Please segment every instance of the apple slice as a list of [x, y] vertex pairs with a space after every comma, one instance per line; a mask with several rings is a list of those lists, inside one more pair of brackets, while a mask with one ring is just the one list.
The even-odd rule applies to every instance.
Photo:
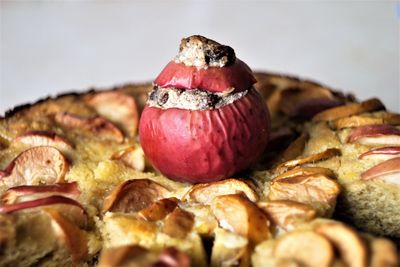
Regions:
[[25, 185], [21, 186], [13, 187], [9, 189], [2, 195], [1, 199], [3, 204], [11, 204], [19, 202], [41, 198], [52, 195], [61, 195], [72, 198], [77, 198], [80, 194], [77, 182], [72, 182], [70, 183], [58, 183], [51, 185], [38, 185], [32, 186]]
[[361, 174], [361, 179], [366, 180], [379, 179], [383, 181], [388, 183], [400, 185], [400, 157], [395, 157], [397, 158], [390, 159], [380, 163], [377, 165], [369, 169]]
[[313, 267], [330, 267], [333, 262], [334, 258], [334, 251], [331, 245], [327, 239], [320, 235], [309, 231], [303, 232], [292, 232], [286, 235], [279, 239], [275, 245], [274, 251], [274, 255], [278, 258], [289, 259], [293, 259], [297, 262], [302, 266]]
[[40, 146], [38, 147], [34, 147], [24, 151], [17, 156], [0, 175], [0, 181], [4, 183], [8, 187], [12, 187], [20, 185], [28, 185], [44, 183], [51, 184], [63, 181], [64, 176], [68, 169], [69, 164], [67, 160], [61, 152], [55, 148], [50, 146]]
[[91, 117], [93, 118], [88, 118], [80, 117], [76, 115], [68, 113], [55, 113], [54, 118], [55, 122], [60, 125], [69, 129], [77, 129], [87, 131], [91, 133], [95, 136], [99, 136], [106, 139], [114, 140], [121, 143], [124, 139], [124, 135], [119, 128], [114, 125], [113, 123], [101, 116]]
[[112, 155], [111, 159], [115, 160], [119, 160], [129, 167], [142, 172], [145, 170], [146, 165], [144, 153], [141, 147], [139, 146], [133, 146], [117, 152]]
[[57, 209], [49, 208], [45, 208], [44, 211], [51, 219], [51, 225], [55, 234], [58, 238], [59, 243], [67, 249], [71, 256], [73, 264], [76, 264], [87, 259], [89, 250], [88, 245], [88, 240], [83, 230], [82, 230], [67, 218], [62, 215]]
[[273, 172], [276, 173], [280, 174], [301, 165], [308, 163], [314, 163], [318, 161], [322, 161], [336, 156], [340, 156], [342, 154], [341, 153], [340, 149], [336, 148], [329, 148], [319, 153], [313, 154], [309, 156], [292, 160], [287, 161], [280, 164], [276, 167], [274, 168]]
[[167, 234], [172, 237], [181, 239], [186, 237], [186, 236], [193, 228], [195, 222], [194, 220], [194, 216], [193, 214], [178, 207], [176, 207], [173, 212], [168, 215], [165, 220], [163, 228], [163, 232]]
[[117, 186], [105, 199], [103, 205], [102, 212], [104, 213], [108, 211], [113, 212], [122, 212], [126, 213], [135, 212], [142, 210], [161, 198], [165, 198], [169, 191], [163, 186], [151, 180], [147, 179], [133, 179], [124, 182]]
[[147, 207], [139, 211], [138, 215], [142, 218], [148, 221], [156, 221], [161, 220], [163, 219], [177, 207], [179, 200], [173, 197], [174, 198], [169, 198], [161, 199], [151, 204]]
[[46, 131], [30, 131], [26, 133], [17, 137], [14, 141], [14, 142], [18, 142], [32, 146], [36, 147], [37, 146], [50, 146], [55, 147], [61, 150], [62, 151], [69, 151], [73, 149], [73, 145], [68, 141], [52, 132]]
[[132, 97], [119, 91], [108, 91], [104, 92], [99, 92], [94, 94], [87, 97], [86, 102], [97, 111], [97, 113], [115, 123], [118, 127], [124, 131], [125, 135], [132, 137], [134, 137], [137, 133], [138, 124], [139, 120], [139, 114], [135, 99]]
[[221, 227], [232, 232], [248, 238], [253, 245], [257, 244], [271, 236], [269, 227], [270, 225], [268, 218], [260, 208], [243, 194], [232, 194], [230, 195], [217, 196], [212, 203], [211, 208]]
[[400, 146], [389, 146], [387, 147], [382, 147], [374, 148], [362, 154], [357, 158], [362, 159], [369, 159], [371, 158], [376, 159], [380, 159], [385, 160], [400, 156]]
[[275, 200], [273, 201], [268, 201], [258, 202], [257, 204], [268, 216], [274, 226], [284, 229], [286, 231], [290, 231], [294, 229], [296, 224], [302, 223], [310, 221], [316, 217], [316, 213], [315, 209], [308, 205], [293, 201], [287, 200]]
[[321, 174], [314, 174], [306, 176], [295, 176], [272, 181], [268, 198], [271, 200], [290, 200], [309, 205], [316, 209], [319, 215], [322, 216], [330, 215], [334, 208], [336, 203], [336, 200], [341, 190], [339, 184], [335, 181]]
[[282, 154], [280, 158], [280, 162], [284, 162], [290, 160], [292, 160], [296, 158], [302, 154], [309, 138], [309, 135], [306, 133], [302, 133], [297, 139], [292, 142], [289, 146]]
[[396, 125], [400, 125], [400, 114], [386, 113], [378, 117], [364, 116], [355, 115], [353, 116], [341, 118], [334, 121], [333, 120], [332, 126], [336, 129], [341, 129], [345, 128], [358, 127], [368, 125], [378, 125], [383, 124]]
[[253, 186], [248, 182], [243, 180], [235, 179], [225, 179], [220, 181], [214, 182], [197, 184], [192, 186], [190, 190], [185, 194], [184, 198], [195, 202], [203, 204], [210, 205], [215, 197], [222, 195], [236, 194], [241, 192], [245, 194], [250, 201], [256, 202], [259, 198], [259, 197], [254, 189], [254, 184]]
[[358, 127], [351, 131], [347, 139], [347, 142], [352, 143], [356, 142], [365, 145], [400, 145], [400, 129], [390, 125], [384, 124], [380, 125], [369, 125]]
[[367, 100], [360, 103], [353, 103], [342, 106], [340, 106], [325, 110], [317, 114], [313, 118], [313, 122], [326, 121], [330, 121], [345, 117], [346, 117], [372, 111], [386, 109], [380, 100], [376, 98], [371, 99]]
[[275, 181], [280, 179], [292, 177], [297, 176], [306, 176], [316, 174], [320, 174], [330, 178], [334, 179], [337, 177], [336, 176], [332, 170], [327, 168], [319, 167], [300, 167], [293, 169], [286, 172], [274, 178]]
[[366, 245], [362, 239], [354, 230], [347, 226], [341, 223], [331, 222], [333, 223], [323, 223], [316, 226], [315, 232], [323, 236], [329, 240], [339, 252], [339, 253], [345, 264], [349, 267], [363, 267], [367, 266], [368, 261], [368, 257]]

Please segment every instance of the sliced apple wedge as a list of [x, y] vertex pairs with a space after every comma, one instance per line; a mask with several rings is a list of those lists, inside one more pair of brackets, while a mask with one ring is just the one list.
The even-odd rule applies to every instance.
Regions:
[[238, 193], [243, 192], [251, 201], [256, 202], [259, 198], [250, 181], [246, 181], [237, 179], [225, 179], [220, 181], [214, 182], [204, 183], [193, 185], [189, 191], [185, 194], [184, 199], [188, 199], [189, 201], [193, 201], [199, 203], [210, 205], [215, 197], [223, 195], [235, 194]]
[[395, 157], [397, 158], [390, 159], [380, 163], [361, 174], [361, 179], [366, 180], [379, 179], [383, 181], [388, 183], [400, 185], [400, 157]]
[[106, 92], [99, 92], [94, 94], [87, 97], [86, 102], [97, 111], [97, 113], [113, 122], [122, 129], [127, 136], [134, 137], [137, 132], [138, 123], [139, 119], [139, 114], [136, 102], [134, 98], [122, 92], [118, 91], [108, 91]]
[[382, 147], [374, 148], [362, 154], [357, 158], [362, 159], [369, 159], [371, 158], [376, 159], [387, 160], [395, 157], [399, 157], [400, 155], [400, 146], [390, 146], [386, 147]]
[[281, 157], [280, 162], [283, 162], [295, 159], [303, 153], [304, 149], [309, 138], [309, 135], [306, 133], [302, 133], [297, 139], [291, 143], [287, 149], [282, 153]]
[[301, 264], [301, 266], [314, 267], [330, 267], [333, 262], [334, 258], [334, 251], [332, 246], [327, 239], [320, 235], [309, 231], [303, 232], [292, 232], [284, 236], [278, 240], [275, 246], [274, 251], [274, 255], [279, 258], [286, 259], [292, 259]]
[[101, 116], [98, 116], [90, 118], [81, 117], [73, 114], [67, 113], [56, 113], [53, 117], [56, 123], [66, 128], [71, 129], [78, 129], [90, 132], [92, 134], [95, 136], [99, 136], [106, 139], [114, 140], [118, 142], [123, 142], [124, 138], [124, 135], [119, 128], [110, 121]]
[[34, 147], [24, 151], [17, 156], [8, 166], [3, 172], [0, 183], [3, 182], [8, 187], [12, 187], [22, 185], [30, 185], [43, 183], [47, 184], [51, 184], [63, 181], [64, 176], [68, 169], [69, 164], [67, 160], [59, 150], [50, 146], [41, 146], [37, 147]]
[[269, 227], [270, 223], [267, 217], [261, 209], [256, 204], [251, 201], [243, 194], [232, 194], [230, 195], [225, 195], [214, 198], [211, 207], [213, 213], [217, 219], [221, 227], [234, 233], [247, 237], [252, 244], [257, 244], [271, 236]]
[[58, 183], [50, 185], [30, 185], [32, 186], [25, 185], [21, 186], [13, 187], [9, 189], [2, 195], [1, 200], [3, 204], [12, 204], [18, 202], [23, 202], [28, 200], [32, 200], [48, 196], [55, 195], [61, 195], [72, 198], [77, 198], [80, 194], [77, 182], [73, 182], [69, 183]]
[[145, 170], [146, 165], [144, 153], [141, 147], [139, 146], [133, 146], [117, 152], [112, 155], [111, 159], [115, 160], [119, 160], [129, 167], [141, 172]]
[[60, 244], [65, 247], [70, 254], [72, 259], [73, 263], [77, 264], [79, 262], [87, 259], [88, 255], [88, 240], [85, 233], [77, 226], [67, 218], [62, 215], [57, 209], [49, 208], [45, 208], [44, 211], [51, 219], [51, 223], [53, 230], [55, 234], [58, 238]]
[[388, 113], [378, 117], [366, 116], [362, 116], [356, 115], [348, 117], [341, 118], [334, 121], [332, 123], [333, 128], [338, 129], [357, 127], [368, 125], [379, 125], [383, 124], [396, 125], [400, 125], [400, 115], [398, 114]]
[[280, 175], [275, 177], [274, 180], [280, 180], [280, 179], [292, 177], [297, 176], [306, 176], [316, 174], [320, 174], [328, 177], [334, 179], [336, 178], [336, 176], [332, 170], [327, 168], [319, 167], [300, 167], [293, 169], [286, 172]]
[[194, 223], [194, 218], [193, 214], [178, 207], [176, 209], [165, 218], [165, 220], [163, 228], [163, 232], [174, 238], [185, 238], [188, 233], [192, 230], [195, 222]]
[[308, 163], [312, 163], [329, 159], [333, 157], [341, 155], [341, 153], [340, 149], [336, 148], [329, 148], [319, 153], [313, 154], [309, 156], [291, 160], [282, 163], [273, 169], [273, 172], [276, 173], [280, 174], [301, 165]]
[[372, 111], [385, 109], [385, 108], [381, 101], [376, 98], [371, 98], [373, 99], [366, 100], [360, 103], [353, 103], [328, 109], [321, 112], [317, 114], [313, 117], [313, 121], [317, 122], [322, 121], [330, 121], [345, 117], [346, 117]]
[[163, 219], [177, 207], [179, 200], [175, 198], [165, 198], [157, 201], [151, 204], [147, 207], [139, 211], [138, 215], [142, 218], [148, 221], [156, 221], [161, 220]]
[[316, 209], [320, 216], [329, 216], [333, 210], [336, 204], [336, 200], [341, 190], [339, 184], [335, 181], [321, 174], [313, 174], [306, 176], [295, 176], [272, 181], [268, 198], [271, 200], [291, 200], [309, 205]]
[[123, 182], [119, 185], [105, 198], [102, 210], [103, 214], [108, 211], [115, 212], [122, 212], [126, 213], [139, 211], [147, 207], [156, 201], [160, 199], [165, 197], [169, 191], [163, 186], [151, 180], [147, 179], [134, 179]]
[[365, 145], [400, 145], [400, 129], [390, 125], [384, 124], [380, 125], [369, 125], [358, 127], [351, 131], [347, 139], [347, 142], [352, 143], [356, 142]]
[[274, 226], [281, 228], [287, 231], [293, 230], [296, 224], [302, 223], [310, 221], [316, 217], [316, 213], [315, 209], [308, 205], [293, 201], [287, 200], [276, 200], [272, 201], [266, 201], [258, 202], [257, 204], [268, 216]]
[[70, 142], [63, 138], [52, 132], [46, 131], [31, 131], [19, 136], [15, 139], [14, 138], [14, 142], [19, 142], [28, 145], [36, 147], [37, 146], [50, 146], [55, 147], [61, 150], [62, 151], [69, 151], [74, 148], [73, 147], [73, 143], [72, 145]]
[[339, 252], [340, 256], [344, 262], [348, 267], [363, 267], [367, 266], [368, 260], [367, 248], [362, 238], [358, 235], [356, 231], [349, 227], [341, 223], [333, 222], [331, 223], [321, 223], [314, 228], [315, 232], [323, 236], [328, 239]]

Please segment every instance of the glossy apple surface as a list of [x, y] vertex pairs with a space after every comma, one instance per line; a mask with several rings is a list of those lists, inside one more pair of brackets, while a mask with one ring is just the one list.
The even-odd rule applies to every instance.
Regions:
[[176, 180], [194, 183], [216, 181], [230, 176], [247, 168], [257, 160], [263, 151], [269, 138], [270, 122], [268, 111], [263, 100], [255, 89], [250, 89], [245, 96], [221, 108], [212, 110], [190, 110], [173, 108], [167, 109], [146, 106], [142, 114], [139, 131], [141, 144], [146, 155], [156, 168], [167, 177]]

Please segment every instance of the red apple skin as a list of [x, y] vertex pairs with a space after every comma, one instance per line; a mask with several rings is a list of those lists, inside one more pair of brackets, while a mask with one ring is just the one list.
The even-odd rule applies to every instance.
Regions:
[[209, 110], [190, 110], [173, 108], [167, 109], [146, 106], [142, 114], [139, 130], [141, 144], [145, 154], [159, 171], [169, 178], [174, 180], [195, 183], [215, 181], [232, 176], [234, 174], [247, 168], [257, 160], [264, 150], [268, 141], [270, 129], [270, 119], [268, 110], [262, 98], [255, 89], [250, 89], [245, 96], [219, 109]]
[[229, 92], [234, 89], [237, 92], [246, 90], [252, 86], [256, 81], [249, 66], [237, 58], [234, 64], [220, 68], [218, 67], [210, 67], [206, 69], [200, 68], [193, 66], [186, 66], [181, 63], [177, 63], [173, 61], [169, 62], [156, 79], [154, 83], [161, 87], [166, 88], [173, 87], [181, 89], [203, 89], [212, 92]]

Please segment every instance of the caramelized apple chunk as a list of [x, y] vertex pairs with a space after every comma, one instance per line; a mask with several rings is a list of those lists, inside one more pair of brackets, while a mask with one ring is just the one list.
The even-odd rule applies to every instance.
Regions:
[[129, 167], [141, 172], [145, 170], [146, 165], [144, 153], [141, 147], [137, 146], [133, 146], [117, 152], [112, 155], [111, 159], [116, 160], [118, 160], [122, 162]]
[[194, 218], [193, 214], [182, 209], [178, 207], [176, 208], [175, 208], [173, 212], [168, 215], [165, 219], [163, 230], [163, 232], [174, 238], [183, 238], [193, 229], [194, 223]]
[[179, 200], [175, 198], [165, 198], [157, 201], [151, 204], [147, 207], [139, 211], [138, 215], [142, 218], [148, 221], [156, 221], [161, 220], [163, 219], [177, 207]]

